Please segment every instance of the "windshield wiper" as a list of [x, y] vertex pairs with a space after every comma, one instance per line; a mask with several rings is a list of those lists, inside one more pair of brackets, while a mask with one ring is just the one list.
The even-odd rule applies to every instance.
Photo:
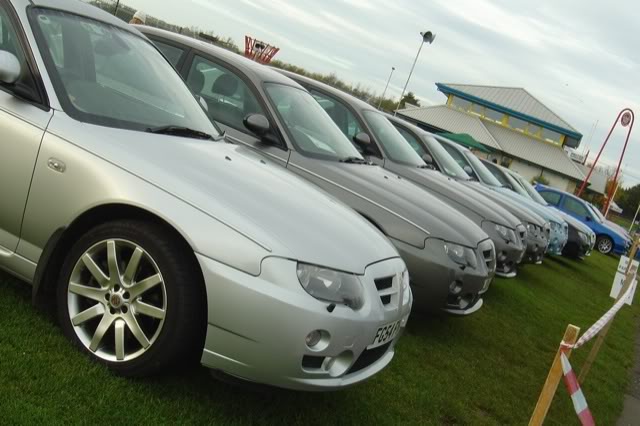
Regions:
[[221, 140], [215, 138], [211, 135], [207, 133], [185, 127], [178, 126], [172, 125], [166, 125], [168, 126], [163, 126], [147, 128], [146, 132], [150, 133], [159, 134], [187, 137], [199, 139], [210, 140]]
[[343, 163], [358, 164], [369, 164], [369, 162], [359, 157], [353, 156], [349, 157], [348, 157], [340, 159], [339, 161]]

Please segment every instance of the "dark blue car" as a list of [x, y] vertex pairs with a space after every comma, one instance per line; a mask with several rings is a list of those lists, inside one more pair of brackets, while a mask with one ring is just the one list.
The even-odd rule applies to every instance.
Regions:
[[627, 232], [620, 226], [606, 219], [595, 206], [590, 203], [575, 196], [569, 193], [552, 188], [538, 183], [535, 188], [546, 201], [551, 205], [583, 222], [596, 234], [596, 247], [598, 251], [604, 254], [614, 253], [617, 254], [626, 254], [631, 245], [631, 240]]

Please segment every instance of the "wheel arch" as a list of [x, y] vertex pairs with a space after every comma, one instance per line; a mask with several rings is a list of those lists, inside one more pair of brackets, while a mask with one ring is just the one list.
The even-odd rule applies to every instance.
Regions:
[[45, 245], [37, 265], [33, 281], [32, 294], [32, 302], [36, 307], [44, 309], [54, 309], [51, 303], [45, 303], [49, 300], [55, 300], [55, 290], [59, 272], [67, 254], [79, 236], [98, 225], [111, 221], [131, 219], [157, 223], [162, 226], [184, 245], [181, 249], [193, 254], [193, 261], [202, 276], [202, 272], [193, 251], [185, 236], [174, 226], [159, 216], [143, 208], [127, 204], [117, 203], [94, 206], [77, 217], [67, 226], [56, 229]]

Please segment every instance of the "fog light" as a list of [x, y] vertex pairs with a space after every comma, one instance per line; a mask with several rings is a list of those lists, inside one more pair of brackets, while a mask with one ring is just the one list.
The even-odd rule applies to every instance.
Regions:
[[451, 294], [457, 295], [458, 294], [462, 291], [462, 283], [456, 280], [457, 281], [452, 282], [450, 285], [449, 289]]
[[506, 253], [504, 251], [500, 251], [498, 255], [498, 261], [503, 262], [507, 259]]
[[316, 346], [320, 341], [322, 337], [322, 333], [318, 330], [314, 330], [307, 335], [305, 339], [306, 345], [310, 348], [312, 348]]

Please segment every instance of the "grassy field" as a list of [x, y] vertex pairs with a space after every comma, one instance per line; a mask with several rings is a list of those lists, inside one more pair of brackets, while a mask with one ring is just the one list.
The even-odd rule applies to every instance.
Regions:
[[[196, 367], [184, 372], [169, 372], [166, 376], [142, 380], [129, 380], [115, 377], [102, 367], [94, 364], [68, 345], [57, 326], [30, 306], [30, 289], [0, 272], [0, 420], [10, 423], [110, 423], [275, 424], [354, 424], [366, 421], [376, 424], [526, 424], [566, 325], [571, 322], [585, 329], [612, 305], [608, 295], [617, 259], [594, 254], [584, 262], [548, 258], [542, 266], [527, 266], [515, 280], [496, 280], [487, 296], [485, 307], [475, 315], [465, 318], [412, 316], [408, 330], [399, 344], [396, 357], [387, 369], [367, 383], [337, 393], [313, 394], [273, 390], [267, 393], [255, 393], [234, 388], [211, 379], [205, 369]], [[640, 321], [640, 306], [621, 311], [584, 389], [598, 424], [614, 424], [620, 413], [633, 361], [633, 348]], [[565, 389], [561, 384], [547, 423], [553, 425], [578, 424]], [[574, 353], [573, 364], [578, 370], [589, 351], [590, 345]]]

